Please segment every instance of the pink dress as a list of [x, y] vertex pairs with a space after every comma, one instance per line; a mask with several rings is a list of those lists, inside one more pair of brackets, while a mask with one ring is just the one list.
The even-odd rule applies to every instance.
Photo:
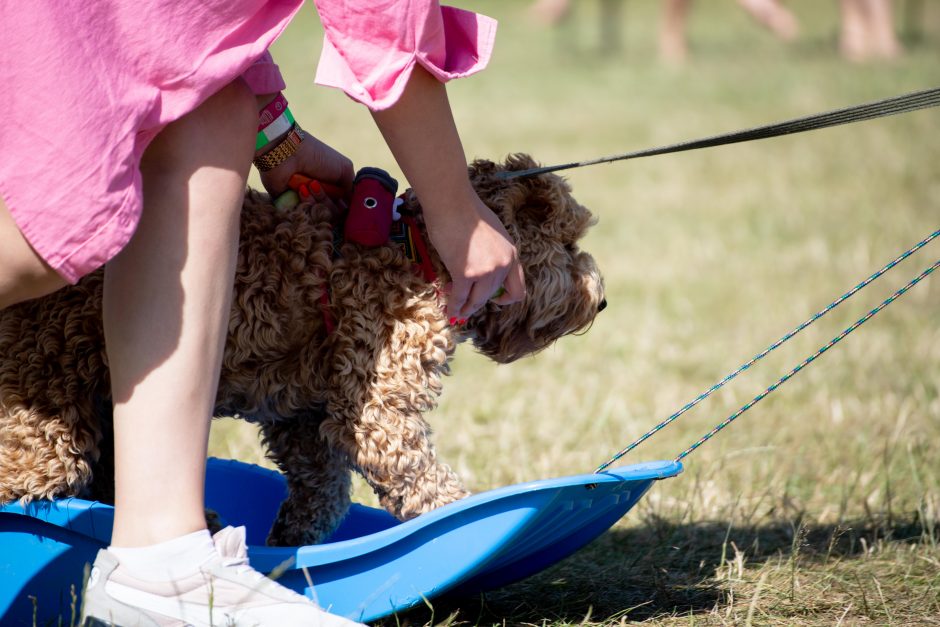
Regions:
[[[274, 93], [285, 86], [267, 50], [299, 8], [302, 0], [201, 0], [194, 2], [159, 0], [31, 0], [24, 2], [0, 2], [0, 84], [4, 85], [4, 120], [0, 127], [0, 194], [30, 246], [70, 283], [107, 262], [127, 243], [136, 228], [142, 208], [140, 160], [147, 145], [163, 127], [191, 111], [224, 86], [241, 75], [255, 93]], [[373, 109], [387, 108], [398, 99], [415, 64], [420, 64], [442, 81], [470, 74], [486, 66], [492, 50], [495, 22], [481, 15], [437, 5], [437, 0], [317, 0], [326, 33], [316, 81], [340, 89]]]

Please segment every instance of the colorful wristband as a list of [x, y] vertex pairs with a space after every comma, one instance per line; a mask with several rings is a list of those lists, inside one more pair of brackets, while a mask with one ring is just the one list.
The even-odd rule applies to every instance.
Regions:
[[257, 133], [255, 150], [260, 150], [286, 133], [294, 126], [295, 122], [294, 118], [289, 109], [285, 107], [283, 113]]
[[288, 107], [288, 102], [281, 92], [278, 92], [273, 100], [262, 109], [259, 114], [259, 120], [258, 131], [261, 131], [276, 119], [281, 116]]

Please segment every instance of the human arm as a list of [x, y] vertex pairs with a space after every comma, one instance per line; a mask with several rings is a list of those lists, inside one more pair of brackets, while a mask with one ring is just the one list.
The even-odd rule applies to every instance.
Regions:
[[494, 300], [505, 305], [520, 300], [526, 295], [523, 274], [513, 242], [495, 215], [479, 198], [469, 182], [465, 155], [453, 118], [444, 85], [418, 65], [413, 71], [398, 101], [389, 108], [373, 112], [373, 117], [396, 159], [421, 201], [431, 241], [451, 275], [453, 283], [448, 299], [448, 316], [464, 319], [481, 307], [503, 286], [506, 292]]
[[[346, 189], [351, 187], [354, 171], [352, 162], [346, 157], [307, 132], [307, 138], [299, 145], [296, 153], [271, 170], [261, 173], [262, 184], [273, 195], [279, 194], [287, 189], [287, 182], [292, 174], [301, 173], [321, 181], [332, 183]], [[242, 74], [242, 78], [255, 95], [259, 112], [276, 98], [279, 91], [285, 88], [284, 80], [270, 53], [266, 53], [258, 59]], [[256, 158], [278, 144], [287, 134], [283, 133], [255, 152]]]
[[491, 211], [479, 200], [469, 183], [465, 157], [443, 85], [448, 80], [468, 76], [484, 68], [492, 55], [496, 26], [495, 20], [469, 11], [439, 5], [437, 0], [397, 0], [375, 4], [350, 0], [315, 0], [326, 33], [316, 79], [319, 84], [338, 88], [369, 108], [401, 168], [422, 202], [431, 240], [454, 281], [448, 303], [448, 316], [466, 319], [502, 286], [507, 291], [494, 301], [505, 305], [524, 298], [524, 282], [512, 241]]

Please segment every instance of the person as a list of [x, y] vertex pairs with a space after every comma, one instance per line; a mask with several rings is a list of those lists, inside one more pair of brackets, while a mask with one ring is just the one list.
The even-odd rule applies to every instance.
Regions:
[[[692, 0], [664, 0], [658, 40], [660, 58], [667, 63], [678, 64], [685, 62], [688, 56], [688, 46], [686, 38], [686, 24]], [[778, 0], [738, 0], [739, 6], [758, 23], [769, 30], [781, 40], [791, 41], [798, 35], [799, 25], [794, 15]]]
[[[247, 563], [243, 530], [228, 528], [210, 537], [205, 525], [203, 494], [209, 423], [217, 386], [232, 291], [241, 201], [253, 158], [270, 193], [279, 194], [296, 171], [349, 189], [354, 174], [351, 160], [295, 125], [284, 129], [285, 113], [270, 110], [284, 84], [267, 50], [299, 8], [302, 0], [207, 0], [197, 3], [169, 3], [156, 0], [57, 1], [1, 4], [0, 19], [4, 25], [0, 71], [5, 87], [5, 118], [0, 135], [0, 308], [47, 294], [105, 265], [103, 315], [114, 407], [115, 513], [111, 547], [98, 553], [81, 607], [84, 624], [165, 624], [352, 625], [255, 572]], [[503, 287], [495, 302], [507, 304], [523, 299], [526, 287], [514, 244], [493, 213], [481, 202], [468, 182], [466, 161], [442, 82], [481, 70], [490, 59], [496, 22], [481, 15], [439, 6], [437, 0], [385, 2], [318, 0], [317, 5], [326, 34], [316, 81], [341, 89], [367, 107], [424, 207], [429, 236], [452, 276], [447, 305], [451, 318], [467, 318]]]
[[839, 51], [847, 61], [859, 63], [875, 59], [893, 60], [903, 54], [903, 48], [896, 34], [891, 0], [840, 0], [840, 13], [841, 17], [839, 39]]
[[[611, 54], [621, 51], [623, 47], [622, 17], [624, 8], [624, 0], [600, 0], [598, 7], [598, 21], [600, 48], [601, 54]], [[568, 0], [535, 0], [529, 7], [529, 13], [536, 20], [548, 26], [558, 26], [570, 20], [574, 12], [574, 5]]]
[[[688, 56], [688, 46], [686, 38], [686, 24], [692, 0], [663, 0], [662, 15], [658, 36], [659, 57], [667, 63], [678, 64], [685, 62]], [[794, 15], [778, 0], [737, 0], [739, 5], [758, 23], [771, 31], [782, 40], [789, 41], [795, 38], [800, 27]], [[601, 38], [601, 51], [610, 53], [618, 50], [622, 47], [621, 18], [623, 13], [622, 0], [601, 0], [599, 15]], [[574, 8], [572, 0], [535, 0], [530, 6], [530, 12], [535, 19], [550, 26], [558, 25], [570, 19]]]
[[[840, 21], [839, 34], [839, 50], [842, 57], [848, 61], [860, 63], [874, 59], [894, 59], [903, 54], [903, 47], [900, 43], [895, 32], [891, 0], [839, 0]], [[689, 54], [684, 30], [692, 0], [664, 0], [663, 13], [659, 35], [660, 58], [669, 63], [683, 63]], [[799, 25], [795, 15], [778, 0], [738, 0], [739, 5], [756, 21], [768, 29], [783, 41], [791, 41], [798, 35]]]

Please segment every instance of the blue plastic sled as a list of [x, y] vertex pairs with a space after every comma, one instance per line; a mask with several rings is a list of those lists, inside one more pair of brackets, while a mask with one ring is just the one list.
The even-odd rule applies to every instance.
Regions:
[[[266, 547], [263, 542], [287, 490], [281, 474], [238, 461], [210, 459], [207, 474], [207, 506], [217, 511], [227, 525], [246, 525], [251, 565], [263, 572], [286, 568], [277, 581], [309, 596], [334, 613], [367, 622], [409, 608], [445, 592], [474, 593], [495, 588], [531, 575], [566, 557], [604, 532], [631, 509], [656, 480], [674, 476], [683, 470], [680, 463], [663, 461], [632, 465], [602, 473], [535, 481], [476, 494], [401, 524], [384, 511], [354, 504], [339, 528], [325, 544], [297, 547]], [[16, 503], [0, 508], [0, 625], [33, 625], [34, 596], [37, 626], [60, 615], [68, 622], [72, 609], [71, 585], [80, 593], [85, 564], [93, 561], [96, 551], [109, 542], [113, 519], [112, 506], [73, 498], [35, 503], [25, 508]]]

